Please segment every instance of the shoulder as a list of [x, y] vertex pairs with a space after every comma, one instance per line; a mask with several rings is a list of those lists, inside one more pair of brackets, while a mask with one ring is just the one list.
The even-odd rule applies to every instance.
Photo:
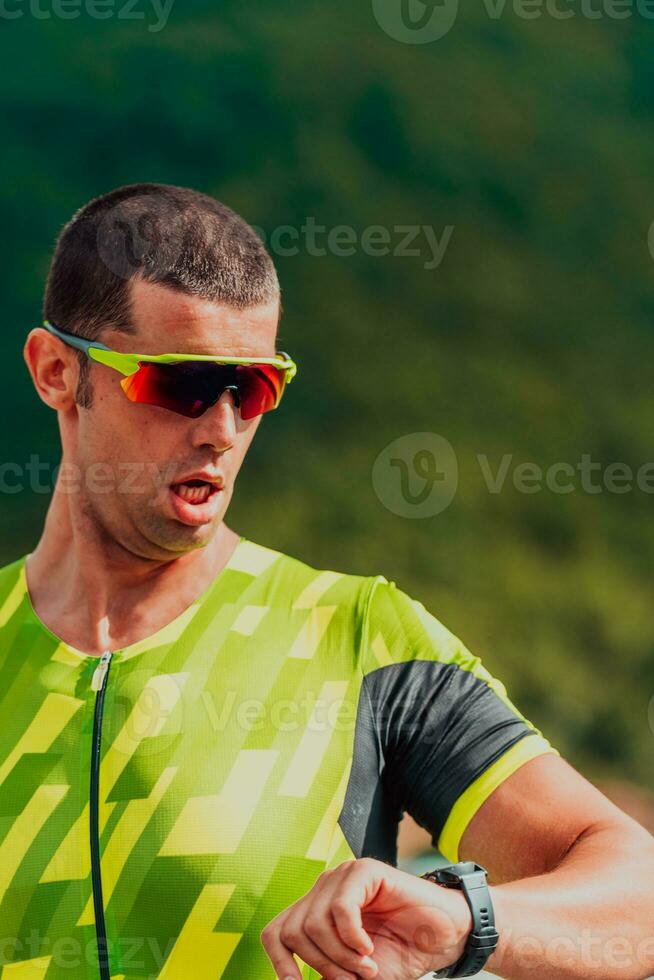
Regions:
[[379, 578], [385, 580], [383, 576], [357, 574], [334, 568], [321, 566], [273, 548], [245, 539], [231, 563], [232, 569], [256, 576], [257, 580], [279, 598], [283, 598], [296, 609], [309, 608], [320, 605], [357, 605], [363, 616], [370, 594]]
[[467, 661], [470, 655], [460, 640], [416, 599], [383, 574], [360, 574], [322, 567], [278, 550], [245, 540], [239, 549], [233, 568], [257, 577], [257, 587], [265, 591], [270, 602], [297, 610], [325, 608], [355, 620], [360, 633], [362, 647], [372, 646], [383, 661], [413, 659], [419, 650], [423, 655], [449, 662]]
[[318, 566], [280, 551], [247, 541], [239, 550], [237, 567], [259, 577], [253, 585], [255, 598], [248, 600], [283, 609], [290, 615], [298, 615], [309, 628], [320, 634], [328, 629], [335, 635], [349, 638], [357, 647], [364, 676], [380, 667], [397, 666], [417, 661], [429, 661], [464, 669], [489, 682], [497, 684], [459, 638], [418, 601], [382, 573], [365, 575]]
[[377, 575], [372, 581], [366, 605], [365, 624], [362, 651], [364, 675], [381, 668], [390, 667], [398, 674], [426, 679], [436, 675], [446, 677], [450, 684], [456, 677], [459, 683], [470, 684], [481, 682], [484, 687], [490, 687], [501, 699], [506, 700], [506, 690], [501, 681], [491, 675], [478, 656], [467, 647], [466, 643], [419, 600], [382, 575]]

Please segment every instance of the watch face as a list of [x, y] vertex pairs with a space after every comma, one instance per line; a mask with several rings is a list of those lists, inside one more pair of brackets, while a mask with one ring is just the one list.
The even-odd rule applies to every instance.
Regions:
[[443, 869], [438, 872], [438, 879], [440, 883], [448, 885], [460, 885], [460, 875], [452, 870], [450, 869]]

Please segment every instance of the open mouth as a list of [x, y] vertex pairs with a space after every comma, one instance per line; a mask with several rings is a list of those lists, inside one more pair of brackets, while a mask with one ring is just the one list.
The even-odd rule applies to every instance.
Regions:
[[183, 483], [173, 484], [171, 488], [181, 499], [190, 504], [203, 504], [218, 492], [220, 488], [215, 484], [199, 479], [192, 479]]

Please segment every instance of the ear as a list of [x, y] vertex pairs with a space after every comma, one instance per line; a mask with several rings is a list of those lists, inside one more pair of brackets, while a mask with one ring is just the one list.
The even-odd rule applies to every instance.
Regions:
[[42, 401], [56, 411], [67, 411], [75, 406], [75, 397], [79, 376], [79, 364], [75, 353], [60, 340], [41, 327], [30, 330], [23, 349], [23, 356], [38, 394]]

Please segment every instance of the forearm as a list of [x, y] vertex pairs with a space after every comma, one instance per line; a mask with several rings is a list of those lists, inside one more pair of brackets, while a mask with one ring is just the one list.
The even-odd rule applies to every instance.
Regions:
[[500, 940], [497, 950], [487, 965], [491, 973], [512, 980], [533, 980], [534, 975], [552, 980], [644, 980], [654, 974], [654, 840], [650, 835], [625, 833], [623, 828], [611, 827], [588, 833], [576, 842], [557, 868], [546, 874], [500, 885], [491, 888]]

